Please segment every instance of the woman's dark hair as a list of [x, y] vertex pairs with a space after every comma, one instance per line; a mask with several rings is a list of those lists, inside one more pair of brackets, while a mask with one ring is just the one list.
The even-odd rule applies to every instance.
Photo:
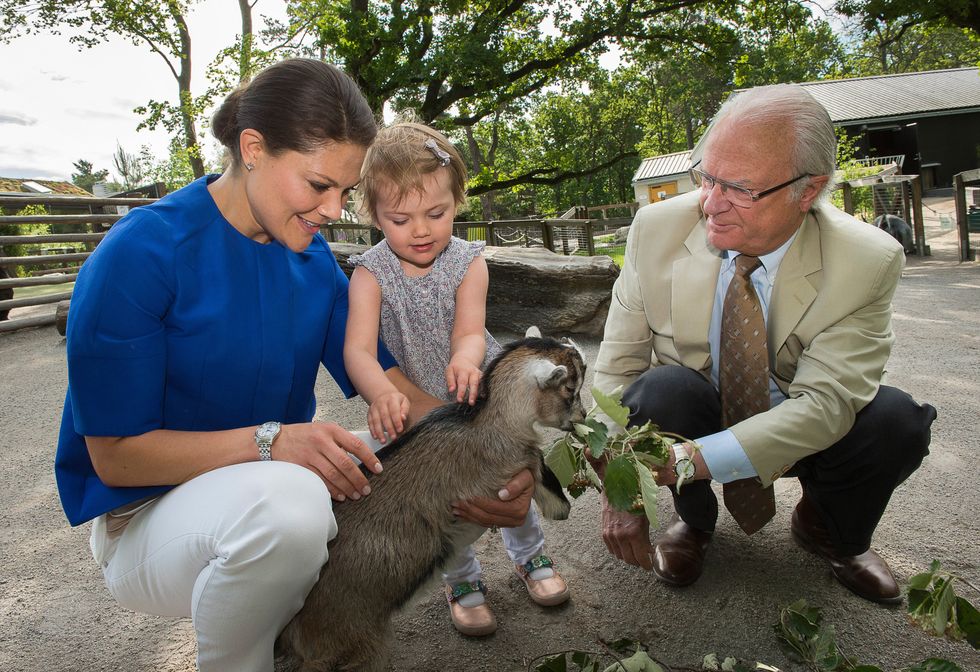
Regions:
[[287, 151], [310, 152], [328, 143], [350, 143], [365, 147], [370, 146], [378, 130], [378, 124], [365, 98], [351, 78], [339, 69], [322, 61], [306, 58], [292, 58], [276, 63], [262, 70], [250, 81], [229, 94], [212, 118], [212, 133], [228, 151], [233, 166], [241, 164], [239, 140], [242, 130], [249, 128], [259, 131], [263, 136], [267, 150], [274, 155]]

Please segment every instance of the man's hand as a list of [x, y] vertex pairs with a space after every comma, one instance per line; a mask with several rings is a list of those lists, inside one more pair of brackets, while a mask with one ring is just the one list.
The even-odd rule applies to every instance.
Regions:
[[459, 518], [486, 527], [518, 527], [525, 522], [533, 494], [535, 485], [533, 475], [526, 468], [514, 476], [498, 493], [498, 499], [490, 498], [476, 498], [453, 503], [453, 514]]
[[602, 509], [602, 534], [605, 545], [612, 554], [628, 564], [640, 567], [649, 571], [652, 570], [652, 557], [653, 551], [649, 537], [649, 522], [645, 516], [615, 510], [608, 502], [604, 493], [601, 495]]

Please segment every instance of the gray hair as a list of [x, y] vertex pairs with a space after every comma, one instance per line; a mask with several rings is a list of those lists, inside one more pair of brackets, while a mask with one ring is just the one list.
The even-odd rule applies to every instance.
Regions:
[[[801, 86], [793, 84], [779, 84], [754, 88], [732, 94], [721, 107], [695, 151], [702, 150], [710, 140], [711, 132], [726, 120], [742, 126], [759, 124], [786, 123], [794, 132], [791, 159], [794, 175], [807, 174], [815, 176], [826, 176], [830, 178], [818, 197], [828, 194], [833, 186], [833, 178], [836, 167], [837, 137], [834, 126], [826, 109], [809, 93]], [[792, 186], [794, 197], [799, 198], [809, 182], [802, 180]]]

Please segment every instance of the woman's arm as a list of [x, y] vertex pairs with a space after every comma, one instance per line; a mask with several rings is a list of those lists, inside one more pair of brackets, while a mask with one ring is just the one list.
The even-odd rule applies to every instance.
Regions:
[[[96, 473], [105, 484], [112, 487], [127, 487], [180, 484], [208, 471], [225, 466], [258, 460], [258, 451], [254, 438], [255, 426], [220, 431], [191, 432], [160, 429], [129, 437], [84, 437]], [[298, 423], [283, 426], [272, 447], [272, 459], [290, 462], [306, 467], [319, 475], [335, 499], [358, 498], [369, 491], [366, 479], [347, 454], [352, 453], [373, 471], [378, 473], [382, 467], [371, 449], [354, 436], [334, 423]]]
[[446, 371], [446, 378], [449, 391], [456, 392], [456, 399], [460, 402], [465, 400], [471, 404], [475, 403], [478, 391], [482, 364], [486, 354], [485, 315], [489, 276], [487, 265], [484, 257], [478, 256], [471, 263], [456, 293], [455, 319], [451, 338], [450, 361]]
[[370, 404], [368, 419], [369, 430], [374, 438], [381, 442], [385, 441], [385, 434], [392, 438], [403, 432], [410, 410], [410, 400], [388, 378], [378, 361], [377, 348], [381, 306], [381, 289], [373, 274], [363, 267], [357, 267], [352, 276], [348, 292], [349, 302], [344, 349], [344, 361], [347, 372], [359, 394]]

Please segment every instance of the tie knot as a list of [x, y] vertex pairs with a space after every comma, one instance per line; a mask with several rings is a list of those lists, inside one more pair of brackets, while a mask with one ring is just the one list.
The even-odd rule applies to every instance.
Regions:
[[758, 257], [741, 254], [735, 259], [736, 273], [741, 276], [748, 277], [762, 264]]

